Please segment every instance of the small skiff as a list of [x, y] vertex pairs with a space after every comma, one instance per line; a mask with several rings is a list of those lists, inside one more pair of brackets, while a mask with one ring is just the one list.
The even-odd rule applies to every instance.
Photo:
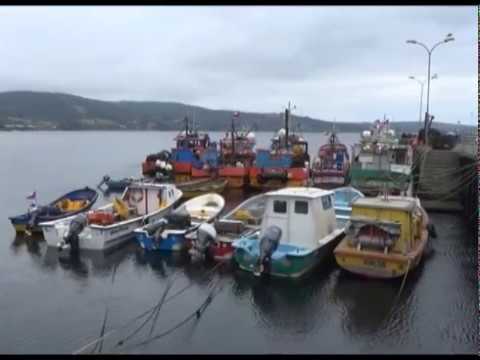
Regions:
[[149, 250], [179, 251], [185, 248], [188, 244], [188, 240], [185, 236], [196, 230], [200, 224], [213, 221], [223, 209], [225, 205], [225, 201], [222, 196], [214, 193], [210, 193], [204, 195], [198, 196], [185, 202], [171, 214], [156, 222], [142, 227], [134, 231], [137, 240], [142, 248]]
[[49, 204], [45, 206], [40, 206], [21, 215], [10, 217], [9, 218], [17, 233], [32, 232], [41, 232], [41, 228], [37, 224], [48, 221], [53, 221], [66, 218], [70, 216], [74, 216], [91, 208], [98, 198], [97, 192], [89, 187], [85, 187], [85, 188], [72, 191], [65, 194]]

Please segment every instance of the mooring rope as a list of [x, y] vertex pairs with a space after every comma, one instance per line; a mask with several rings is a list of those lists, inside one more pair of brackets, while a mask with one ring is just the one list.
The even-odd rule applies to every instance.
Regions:
[[[133, 324], [137, 321], [143, 318], [151, 313], [156, 309], [158, 304], [155, 305], [128, 321], [125, 324], [118, 327], [110, 330], [101, 336], [89, 342], [85, 345], [74, 351], [72, 354], [80, 354], [86, 349], [102, 340], [109, 337], [115, 333], [119, 331], [127, 328]], [[182, 289], [178, 291], [171, 296], [165, 299], [165, 303], [167, 303], [184, 292], [195, 284], [192, 280], [190, 283]], [[222, 261], [215, 265], [215, 266], [205, 273], [203, 274], [202, 279], [206, 278], [212, 274], [216, 270], [224, 264]]]

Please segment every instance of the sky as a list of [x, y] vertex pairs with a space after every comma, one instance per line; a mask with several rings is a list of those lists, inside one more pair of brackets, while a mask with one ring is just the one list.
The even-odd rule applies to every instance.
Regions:
[[[0, 7], [0, 91], [26, 90], [68, 93], [103, 100], [174, 101], [216, 109], [262, 112], [281, 112], [290, 100], [295, 106], [294, 114], [318, 119], [342, 121], [372, 121], [385, 115], [393, 121], [419, 121], [421, 85], [408, 76], [427, 79], [427, 51], [420, 46], [405, 43], [409, 39], [415, 39], [430, 47], [452, 33], [456, 41], [440, 44], [432, 53], [431, 74], [437, 74], [430, 87], [430, 112], [438, 121], [476, 125], [478, 116], [478, 41], [477, 8], [473, 6], [414, 7], [410, 6], [179, 6], [114, 7], [74, 6]], [[423, 105], [425, 113], [427, 88], [425, 83]]]

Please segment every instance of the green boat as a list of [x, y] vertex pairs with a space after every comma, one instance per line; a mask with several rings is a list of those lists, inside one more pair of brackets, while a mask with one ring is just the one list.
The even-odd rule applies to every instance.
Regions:
[[376, 196], [387, 188], [390, 194], [411, 196], [412, 186], [412, 178], [413, 148], [407, 143], [401, 143], [395, 134], [394, 130], [389, 128], [388, 119], [381, 122], [377, 120], [372, 129], [362, 133], [360, 143], [356, 144], [353, 149], [353, 161], [350, 172], [351, 185], [366, 195]]

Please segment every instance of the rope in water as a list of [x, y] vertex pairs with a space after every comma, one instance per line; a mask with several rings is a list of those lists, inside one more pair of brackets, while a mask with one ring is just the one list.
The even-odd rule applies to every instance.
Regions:
[[[158, 304], [156, 304], [140, 314], [125, 323], [125, 324], [118, 327], [110, 330], [101, 336], [89, 342], [85, 345], [74, 351], [73, 354], [80, 354], [86, 349], [109, 337], [115, 333], [126, 328], [127, 328], [150, 313], [156, 309]], [[184, 292], [195, 284], [192, 280], [189, 284], [166, 299], [164, 303], [167, 303]], [[202, 279], [206, 278], [209, 276], [221, 266], [225, 263], [220, 262], [202, 276]]]
[[[220, 278], [212, 288], [206, 298], [198, 308], [193, 312], [186, 317], [181, 321], [167, 330], [154, 336], [149, 337], [148, 339], [132, 345], [126, 350], [130, 350], [137, 347], [145, 345], [155, 340], [157, 340], [171, 333], [185, 324], [190, 320], [196, 317], [197, 319], [201, 316], [208, 306], [212, 301], [215, 296], [219, 294], [223, 287], [216, 293], [215, 292], [216, 289], [221, 280]], [[123, 344], [116, 344], [118, 345], [124, 345]]]

